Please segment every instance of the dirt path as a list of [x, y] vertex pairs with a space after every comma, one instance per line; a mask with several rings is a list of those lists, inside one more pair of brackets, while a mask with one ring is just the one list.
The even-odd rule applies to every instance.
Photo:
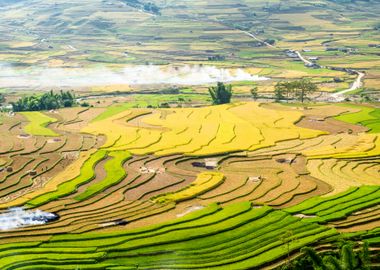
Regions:
[[353, 72], [354, 72], [358, 75], [356, 79], [349, 89], [343, 90], [333, 94], [330, 96], [336, 101], [343, 101], [345, 98], [344, 94], [354, 91], [362, 87], [363, 83], [363, 80], [365, 76], [365, 73], [359, 71], [353, 70]]
[[[328, 99], [331, 101], [339, 102], [344, 101], [345, 98], [344, 94], [354, 91], [362, 87], [363, 84], [363, 80], [365, 76], [365, 73], [355, 70], [349, 69], [348, 68], [346, 72], [350, 73], [354, 73], [357, 74], [357, 77], [353, 84], [352, 84], [350, 88], [331, 94]], [[313, 67], [314, 63], [306, 59], [299, 51], [295, 51], [295, 52], [300, 60], [304, 62], [305, 66]], [[321, 66], [319, 67], [321, 68], [325, 68], [330, 69], [329, 67]]]
[[265, 41], [259, 38], [255, 35], [247, 31], [245, 31], [241, 30], [241, 32], [251, 37], [257, 41], [258, 41], [264, 44], [268, 47], [276, 49], [277, 47], [273, 45], [272, 45]]
[[[321, 98], [317, 100], [319, 101], [341, 102], [345, 99], [344, 94], [354, 91], [360, 88], [363, 84], [363, 80], [365, 76], [365, 73], [355, 70], [350, 69], [346, 69], [346, 73], [356, 73], [358, 76], [354, 83], [353, 83], [349, 89], [346, 89], [333, 94], [327, 93]], [[252, 38], [257, 41], [262, 43], [266, 46], [273, 49], [282, 49], [274, 45], [270, 44], [264, 40], [258, 37], [254, 34], [248, 31], [241, 30], [234, 27], [229, 26], [218, 20], [210, 20], [213, 22], [219, 23], [234, 30], [239, 31], [244, 34]], [[293, 50], [301, 61], [309, 68], [314, 68], [317, 64], [307, 59], [297, 50]], [[319, 66], [319, 68], [326, 69], [331, 69], [327, 66]], [[194, 20], [202, 21], [198, 19]]]
[[302, 55], [299, 51], [295, 51], [295, 52], [299, 58], [300, 60], [304, 62], [306, 66], [311, 66], [315, 64], [313, 63], [302, 56]]

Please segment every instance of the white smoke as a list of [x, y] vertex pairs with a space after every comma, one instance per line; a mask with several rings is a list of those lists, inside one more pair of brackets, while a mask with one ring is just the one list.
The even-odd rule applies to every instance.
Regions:
[[37, 225], [42, 225], [48, 222], [57, 218], [56, 214], [46, 212], [39, 210], [25, 210], [22, 208], [18, 207], [16, 208], [11, 208], [5, 212], [0, 215], [0, 230], [3, 231], [15, 229], [28, 226]]
[[116, 70], [105, 68], [45, 68], [41, 67], [21, 68], [16, 68], [6, 64], [0, 64], [0, 88], [43, 88], [66, 87], [83, 87], [124, 84], [129, 85], [153, 85], [158, 84], [189, 85], [200, 85], [218, 82], [251, 81], [267, 80], [267, 78], [253, 75], [242, 69], [231, 69], [219, 68], [214, 66], [186, 65], [176, 67], [172, 66], [143, 65], [139, 66], [127, 66], [122, 69]]

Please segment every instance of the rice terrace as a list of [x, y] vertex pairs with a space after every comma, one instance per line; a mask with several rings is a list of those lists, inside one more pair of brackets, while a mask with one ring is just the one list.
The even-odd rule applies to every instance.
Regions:
[[218, 0], [90, 0], [72, 1], [50, 0], [0, 0], [0, 269], [198, 269], [357, 270], [380, 269], [380, 6], [378, 0]]

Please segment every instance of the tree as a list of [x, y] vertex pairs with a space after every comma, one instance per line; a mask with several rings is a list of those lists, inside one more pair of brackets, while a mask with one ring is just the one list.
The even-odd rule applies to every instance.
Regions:
[[219, 82], [218, 82], [216, 87], [210, 87], [209, 90], [210, 95], [212, 99], [214, 105], [225, 104], [230, 103], [232, 95], [232, 86], [230, 85], [227, 86], [223, 84], [225, 83]]
[[360, 96], [360, 102], [363, 103], [368, 103], [373, 102], [373, 100], [370, 95], [369, 95], [365, 93], [361, 93]]
[[159, 7], [155, 4], [151, 2], [149, 2], [144, 4], [143, 3], [143, 7], [145, 11], [153, 13], [157, 15], [161, 15]]
[[5, 97], [1, 92], [0, 95], [0, 104], [5, 102]]
[[316, 252], [313, 248], [309, 247], [305, 247], [300, 250], [306, 256], [294, 262], [292, 266], [287, 265], [285, 269], [305, 269], [305, 265], [307, 265], [310, 261], [313, 268], [311, 269], [320, 270], [369, 270], [370, 266], [369, 247], [367, 242], [363, 242], [362, 250], [358, 252], [355, 252], [353, 243], [343, 242], [338, 253], [329, 253], [325, 255], [321, 255]]
[[276, 42], [276, 40], [272, 39], [265, 39], [264, 42], [269, 44], [273, 46]]
[[355, 257], [355, 256], [352, 245], [348, 244], [344, 244], [341, 248], [341, 253], [340, 258], [341, 256], [341, 264], [342, 268], [348, 270], [352, 270], [356, 269], [358, 263]]
[[290, 84], [292, 84], [291, 87], [294, 92], [297, 99], [303, 103], [306, 98], [307, 98], [308, 94], [314, 93], [314, 92], [318, 91], [318, 86], [312, 82], [308, 79], [303, 79], [301, 80], [295, 81]]
[[258, 99], [258, 87], [255, 87], [250, 90], [252, 97], [255, 101]]
[[61, 94], [62, 103], [63, 107], [71, 107], [73, 106], [75, 102], [75, 98], [74, 94], [73, 94], [70, 92], [69, 91], [65, 92], [64, 93], [61, 89], [60, 95]]
[[283, 93], [281, 89], [275, 88], [274, 95], [275, 93], [275, 101], [278, 102], [282, 100], [283, 98], [284, 100], [284, 96]]
[[14, 112], [23, 111], [31, 111], [48, 110], [52, 110], [64, 107], [72, 107], [75, 103], [75, 96], [71, 92], [67, 91], [68, 92], [60, 91], [60, 93], [55, 93], [51, 91], [42, 95], [36, 95], [28, 96], [21, 98], [17, 101], [11, 103]]
[[363, 246], [361, 251], [359, 254], [359, 267], [364, 270], [370, 270], [370, 264], [371, 262], [370, 257], [369, 244], [366, 240], [363, 244]]
[[286, 98], [284, 97], [287, 96], [286, 100], [287, 98], [288, 100], [289, 93], [288, 84], [290, 83], [286, 82], [280, 82], [276, 84], [274, 93], [275, 95], [275, 101], [278, 102]]
[[326, 255], [328, 256], [323, 257], [323, 263], [327, 268], [328, 269], [343, 270], [342, 266], [341, 265], [339, 260], [338, 259], [331, 255]]
[[287, 252], [287, 265], [291, 264], [290, 263], [290, 247], [292, 243], [297, 242], [297, 239], [296, 239], [292, 230], [290, 230], [286, 232], [280, 237], [281, 242], [286, 246]]
[[292, 82], [280, 82], [276, 84], [275, 89], [275, 98], [277, 102], [283, 99], [285, 99], [288, 101], [292, 96], [294, 92], [293, 90], [294, 86], [294, 83]]
[[309, 94], [316, 92], [318, 89], [317, 85], [312, 82], [308, 79], [304, 79], [300, 80], [291, 82], [280, 82], [276, 84], [275, 89], [275, 97], [276, 101], [279, 101], [286, 98], [286, 100], [288, 100], [292, 98], [295, 98], [303, 103]]
[[317, 253], [313, 248], [307, 247], [305, 247], [300, 250], [311, 260], [314, 269], [326, 270], [328, 269], [324, 263], [322, 258]]

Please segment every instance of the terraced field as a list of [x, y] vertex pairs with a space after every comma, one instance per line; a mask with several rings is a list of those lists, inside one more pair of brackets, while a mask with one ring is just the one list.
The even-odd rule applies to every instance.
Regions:
[[[3, 116], [0, 132], [4, 140], [0, 140], [0, 219], [11, 226], [1, 230], [0, 269], [266, 269], [275, 269], [300, 254], [300, 249], [306, 245], [324, 249], [342, 238], [358, 241], [369, 240], [373, 265], [378, 264], [380, 214], [380, 134], [377, 128], [378, 114], [376, 108], [350, 105], [321, 105], [309, 106], [261, 104], [252, 102], [198, 108], [134, 109], [124, 105], [106, 108], [62, 109], [55, 112], [23, 113]], [[24, 206], [24, 213], [54, 213], [54, 218], [36, 224], [18, 223], [4, 216], [17, 212], [8, 208]]]

